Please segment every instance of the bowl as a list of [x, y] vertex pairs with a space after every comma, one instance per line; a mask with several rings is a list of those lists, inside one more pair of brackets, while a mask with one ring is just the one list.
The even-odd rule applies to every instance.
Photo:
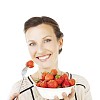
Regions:
[[68, 87], [62, 88], [46, 88], [38, 87], [36, 86], [37, 89], [40, 94], [43, 98], [50, 99], [54, 99], [55, 94], [57, 96], [58, 96], [59, 99], [63, 99], [62, 94], [64, 92], [68, 95], [70, 92], [71, 94], [71, 88], [74, 88], [75, 86], [76, 85]]

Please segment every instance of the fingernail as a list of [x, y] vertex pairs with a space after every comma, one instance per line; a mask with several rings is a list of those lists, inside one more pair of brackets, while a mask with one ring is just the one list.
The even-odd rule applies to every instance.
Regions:
[[66, 93], [64, 92], [61, 94], [64, 96], [66, 96]]
[[57, 99], [59, 97], [55, 96], [54, 95], [54, 99]]

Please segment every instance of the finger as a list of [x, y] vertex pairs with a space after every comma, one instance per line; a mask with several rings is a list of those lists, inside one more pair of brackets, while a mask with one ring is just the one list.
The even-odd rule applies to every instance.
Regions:
[[64, 92], [63, 91], [62, 95], [64, 99], [65, 100], [69, 100], [69, 99], [66, 93]]
[[57, 97], [59, 96], [54, 96], [54, 100], [61, 100]]
[[19, 96], [19, 93], [14, 93], [10, 98], [10, 100], [13, 100]]
[[68, 96], [70, 100], [71, 99], [74, 97], [75, 93], [75, 89], [73, 87], [71, 90], [71, 92]]

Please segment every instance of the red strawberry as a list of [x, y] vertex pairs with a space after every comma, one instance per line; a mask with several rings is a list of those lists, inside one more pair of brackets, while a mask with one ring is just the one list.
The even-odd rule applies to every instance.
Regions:
[[47, 82], [46, 81], [42, 81], [40, 84], [40, 87], [46, 88], [47, 86]]
[[45, 76], [47, 75], [47, 72], [43, 72], [42, 75], [42, 80], [45, 80]]
[[40, 87], [40, 85], [42, 81], [43, 80], [38, 80], [40, 81], [36, 82], [36, 86]]
[[54, 80], [51, 80], [47, 82], [48, 88], [57, 88], [58, 87], [58, 83]]
[[62, 76], [62, 78], [63, 76], [66, 81], [68, 79], [68, 75], [64, 73]]
[[75, 85], [75, 79], [69, 79], [69, 82], [71, 86]]
[[45, 80], [47, 81], [55, 79], [54, 78], [54, 76], [52, 74], [48, 73], [47, 75], [46, 73]]
[[33, 68], [34, 66], [34, 62], [32, 60], [28, 60], [30, 61], [26, 62], [26, 67]]
[[69, 81], [67, 79], [65, 80], [64, 81], [62, 84], [62, 87], [69, 87], [70, 85]]
[[54, 75], [54, 76], [58, 73], [56, 69], [52, 69], [50, 73]]
[[61, 75], [57, 75], [56, 74], [55, 79], [60, 86], [64, 80], [64, 76], [63, 78]]

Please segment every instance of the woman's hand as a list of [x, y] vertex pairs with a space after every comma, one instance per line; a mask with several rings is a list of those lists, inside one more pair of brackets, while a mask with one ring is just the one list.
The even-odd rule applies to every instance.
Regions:
[[[73, 88], [72, 87], [71, 92], [68, 96], [65, 92], [63, 94], [62, 92], [63, 100], [72, 100], [73, 96], [74, 98], [75, 93], [75, 89]], [[54, 100], [60, 100], [57, 95], [56, 97], [55, 95]]]
[[14, 93], [12, 96], [11, 95], [9, 100], [16, 100], [14, 99], [18, 100], [17, 99], [19, 95], [19, 93]]

